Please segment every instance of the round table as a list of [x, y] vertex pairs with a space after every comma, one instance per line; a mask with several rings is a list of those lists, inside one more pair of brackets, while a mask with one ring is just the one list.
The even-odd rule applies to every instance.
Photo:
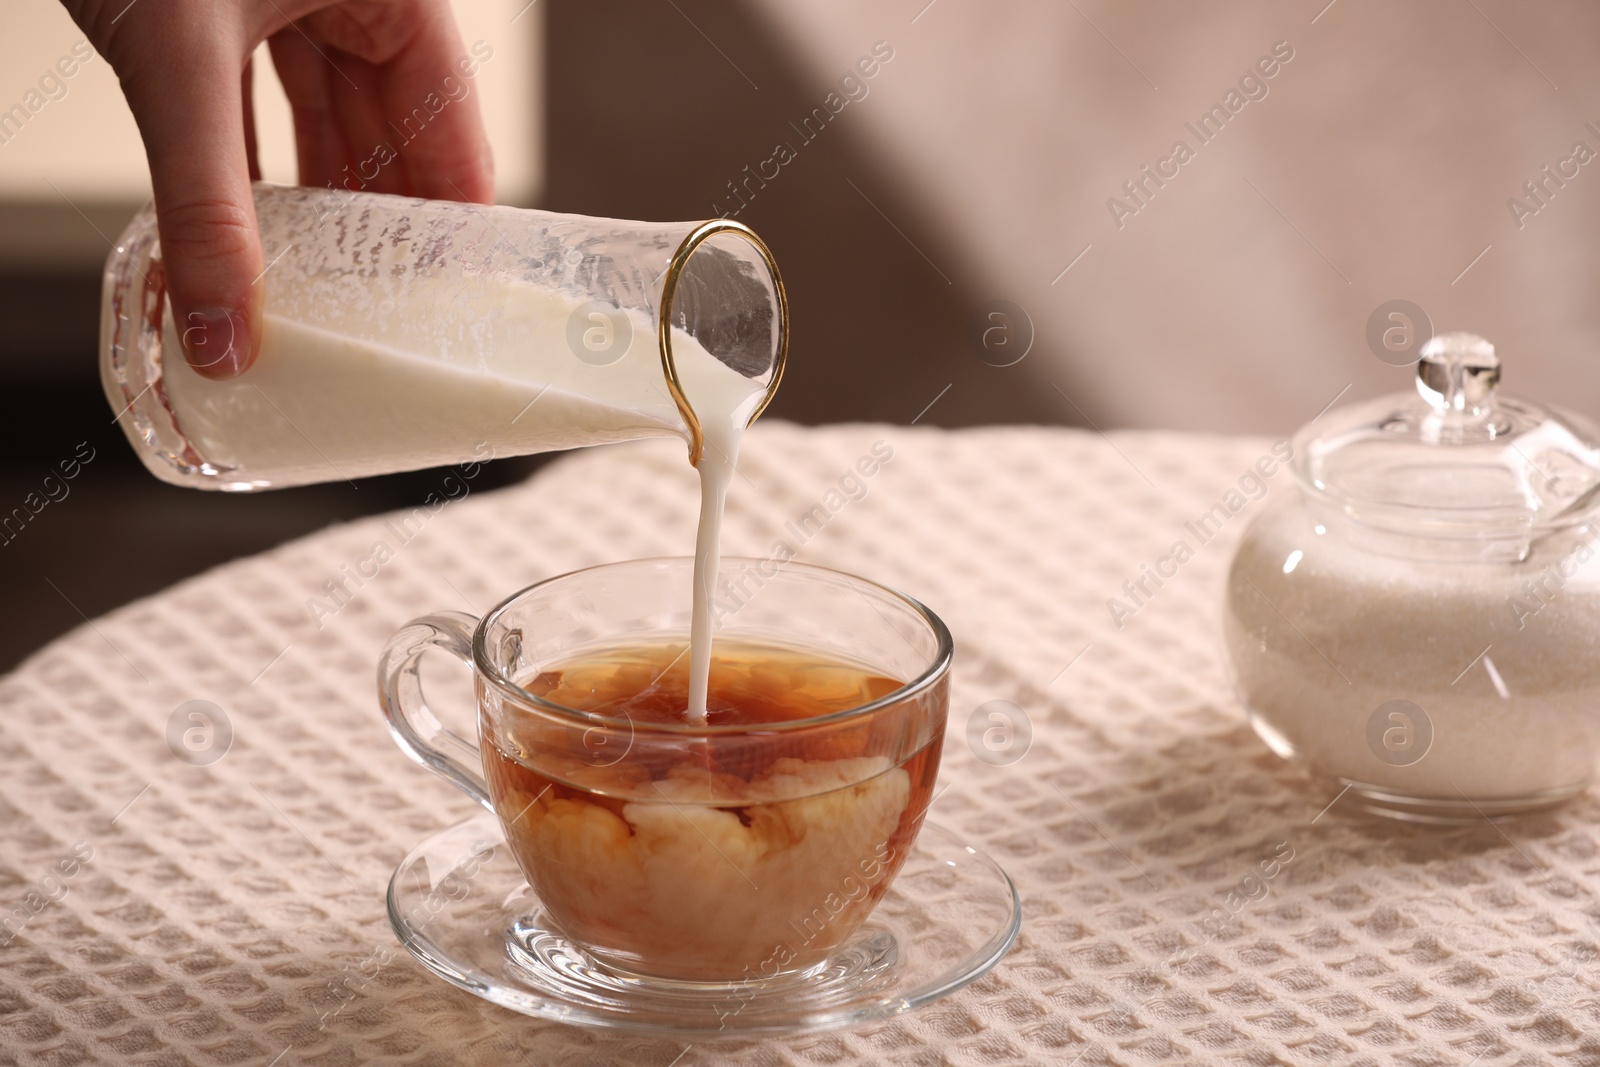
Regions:
[[[724, 550], [761, 556], [802, 529], [801, 559], [842, 568], [908, 591], [942, 614], [956, 637], [950, 730], [933, 818], [985, 847], [1014, 877], [1025, 906], [1021, 940], [992, 973], [944, 1001], [861, 1030], [728, 1044], [603, 1035], [521, 1017], [446, 985], [398, 949], [385, 915], [384, 887], [398, 860], [425, 835], [472, 813], [472, 803], [406, 759], [390, 741], [376, 705], [373, 668], [384, 639], [409, 617], [437, 608], [482, 612], [515, 588], [586, 564], [691, 550], [698, 494], [679, 441], [656, 441], [575, 453], [514, 488], [478, 494], [462, 472], [441, 472], [434, 507], [343, 525], [206, 574], [89, 623], [41, 651], [0, 682], [0, 1064], [632, 1064], [1361, 1063], [1451, 1064], [1600, 1063], [1600, 808], [1589, 794], [1559, 810], [1500, 825], [1424, 828], [1366, 818], [1271, 755], [1252, 733], [1226, 681], [1218, 639], [1220, 585], [1233, 542], [1264, 501], [1252, 501], [1130, 614], [1108, 607], [1213, 504], [1271, 447], [1264, 439], [1016, 428], [957, 431], [866, 425], [805, 429], [769, 421], [752, 431], [730, 499]], [[1014, 702], [1032, 726], [986, 742], [969, 743], [968, 718], [995, 700]], [[464, 674], [440, 663], [430, 693], [458, 690], [453, 715], [469, 714]], [[856, 462], [876, 449], [891, 456], [864, 478]], [[1268, 495], [1293, 491], [1280, 471]]]

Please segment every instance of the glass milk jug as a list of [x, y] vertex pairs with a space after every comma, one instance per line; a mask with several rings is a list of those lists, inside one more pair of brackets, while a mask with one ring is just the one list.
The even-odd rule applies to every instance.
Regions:
[[1231, 565], [1224, 608], [1224, 634], [1235, 684], [1256, 731], [1274, 751], [1325, 777], [1352, 805], [1377, 814], [1425, 822], [1479, 821], [1556, 804], [1589, 786], [1600, 760], [1600, 430], [1581, 416], [1500, 393], [1500, 360], [1487, 340], [1454, 332], [1430, 339], [1416, 368], [1415, 390], [1329, 411], [1295, 436], [1293, 462], [1297, 490], [1281, 497], [1247, 529]]
[[134, 218], [108, 260], [104, 278], [101, 338], [103, 384], [118, 420], [148, 469], [173, 484], [230, 491], [283, 487], [651, 436], [682, 435], [697, 463], [704, 438], [691, 402], [695, 383], [737, 373], [765, 390], [757, 415], [780, 380], [789, 335], [785, 292], [771, 253], [755, 234], [737, 222], [644, 223], [363, 193], [256, 184], [255, 203], [265, 254], [262, 343], [257, 361], [239, 378], [213, 382], [187, 364], [167, 302], [154, 207]]

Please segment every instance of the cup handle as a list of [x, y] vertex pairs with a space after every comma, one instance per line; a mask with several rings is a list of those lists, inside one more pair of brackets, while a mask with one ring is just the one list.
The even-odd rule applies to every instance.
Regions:
[[419, 665], [423, 655], [434, 648], [443, 649], [472, 666], [472, 639], [480, 620], [463, 612], [442, 612], [419, 617], [400, 628], [386, 644], [379, 662], [377, 680], [384, 714], [396, 743], [410, 758], [441, 776], [493, 813], [494, 809], [482, 771], [482, 758], [478, 746], [445, 727], [428, 707], [422, 692]]

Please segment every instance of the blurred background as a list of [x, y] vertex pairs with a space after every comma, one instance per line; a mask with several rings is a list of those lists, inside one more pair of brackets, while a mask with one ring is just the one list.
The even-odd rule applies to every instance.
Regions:
[[[860, 420], [956, 427], [1001, 422], [1285, 435], [1332, 403], [1408, 387], [1409, 372], [1377, 359], [1367, 335], [1375, 309], [1398, 298], [1420, 305], [1436, 329], [1474, 329], [1498, 344], [1508, 390], [1600, 415], [1596, 350], [1600, 163], [1600, 8], [1574, 1], [1528, 7], [1501, 0], [1179, 3], [778, 0], [646, 0], [456, 0], [464, 39], [494, 48], [475, 83], [496, 153], [499, 202], [626, 219], [695, 219], [735, 213], [774, 247], [791, 293], [794, 335], [789, 375], [769, 415], [808, 423]], [[110, 70], [97, 56], [0, 130], [0, 388], [12, 428], [0, 464], [0, 513], [8, 513], [84, 441], [95, 455], [69, 489], [0, 547], [0, 670], [83, 620], [211, 566], [348, 518], [418, 503], [439, 478], [425, 473], [242, 497], [167, 487], [144, 472], [113, 422], [97, 374], [100, 271], [113, 241], [149, 193], [143, 150]], [[16, 0], [0, 37], [0, 112], [21, 102], [83, 36], [54, 2]], [[254, 68], [264, 176], [295, 180], [288, 114], [263, 51]], [[548, 457], [497, 461], [476, 487], [521, 480]], [[985, 350], [980, 339], [998, 306], [1019, 363]]]

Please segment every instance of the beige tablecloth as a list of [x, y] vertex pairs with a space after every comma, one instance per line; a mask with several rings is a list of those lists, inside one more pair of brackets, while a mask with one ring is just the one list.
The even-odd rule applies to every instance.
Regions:
[[[385, 637], [409, 616], [438, 607], [481, 611], [515, 588], [584, 564], [689, 550], [698, 496], [680, 443], [664, 441], [577, 454], [509, 491], [461, 495], [471, 482], [439, 480], [457, 498], [402, 530], [377, 518], [340, 527], [215, 571], [95, 621], [47, 647], [0, 684], [0, 1064], [717, 1064], [1275, 1063], [1600, 1064], [1600, 806], [1589, 795], [1560, 811], [1504, 825], [1440, 830], [1369, 821], [1305, 782], [1255, 740], [1227, 686], [1217, 640], [1220, 576], [1251, 505], [1118, 630], [1105, 605], [1269, 448], [1265, 440], [1022, 429], [957, 432], [869, 425], [807, 430], [769, 422], [752, 435], [729, 508], [726, 549], [765, 555], [786, 524], [822, 502], [830, 517], [800, 555], [909, 590], [946, 618], [957, 641], [950, 734], [934, 818], [982, 843], [1015, 877], [1026, 907], [1020, 943], [991, 975], [941, 1003], [861, 1031], [733, 1045], [605, 1036], [523, 1018], [447, 986], [405, 955], [352, 982], [362, 962], [396, 946], [384, 915], [383, 888], [398, 859], [426, 833], [472, 813], [471, 803], [405, 759], [389, 741], [374, 700], [373, 665]], [[1015, 701], [1033, 723], [1032, 750], [1006, 767], [979, 761], [964, 739], [972, 709], [995, 698]], [[215, 703], [232, 726], [231, 747], [214, 762], [193, 766], [174, 757], [168, 733], [202, 755], [222, 750], [180, 707], [195, 699]], [[870, 480], [845, 477], [877, 441], [894, 454]], [[440, 667], [432, 692], [461, 688], [465, 679]], [[394, 557], [373, 563], [381, 539]]]

